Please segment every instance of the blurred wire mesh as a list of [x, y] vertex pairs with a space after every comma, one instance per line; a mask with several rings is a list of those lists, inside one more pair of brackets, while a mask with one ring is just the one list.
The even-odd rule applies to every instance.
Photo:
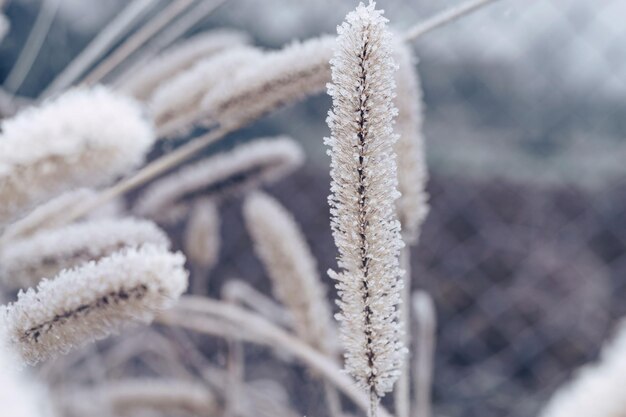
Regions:
[[[426, 103], [425, 126], [430, 176], [431, 210], [413, 257], [414, 287], [429, 290], [436, 302], [439, 321], [434, 399], [437, 416], [533, 416], [547, 398], [580, 365], [594, 358], [617, 320], [626, 312], [622, 299], [626, 293], [626, 168], [626, 142], [622, 139], [626, 128], [626, 28], [623, 24], [626, 6], [623, 1], [547, 0], [504, 0], [415, 42]], [[231, 139], [275, 133], [291, 133], [308, 151], [309, 161], [303, 170], [270, 189], [293, 213], [302, 226], [323, 271], [335, 264], [335, 248], [330, 235], [326, 197], [329, 191], [328, 161], [321, 138], [328, 134], [324, 121], [330, 100], [321, 96], [268, 117]], [[193, 30], [235, 26], [250, 31], [259, 44], [272, 47], [334, 29], [355, 2], [263, 0], [230, 0]], [[81, 2], [64, 0], [34, 68], [20, 92], [35, 96], [125, 2]], [[266, 292], [269, 285], [243, 226], [238, 201], [221, 207], [223, 244], [220, 263], [210, 276], [210, 293], [217, 296], [224, 281], [235, 276]], [[13, 0], [6, 9], [13, 26], [9, 36], [0, 46], [0, 75], [6, 76], [41, 6], [39, 1]], [[395, 28], [403, 29], [454, 2], [380, 1]], [[268, 354], [261, 349], [248, 350], [249, 378], [298, 378], [301, 384], [311, 384], [304, 373], [257, 366]], [[293, 402], [302, 403], [316, 416], [313, 399], [295, 398], [308, 392], [290, 387]]]

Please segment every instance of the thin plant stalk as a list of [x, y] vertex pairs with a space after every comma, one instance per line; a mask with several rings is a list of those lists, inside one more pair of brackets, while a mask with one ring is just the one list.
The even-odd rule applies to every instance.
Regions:
[[190, 29], [228, 0], [217, 0], [213, 1], [203, 0], [190, 9], [174, 24], [155, 37], [154, 41], [141, 51], [137, 58], [130, 58], [130, 62], [114, 75], [114, 79], [112, 83], [117, 86], [127, 74], [138, 68], [156, 55], [160, 51], [170, 46], [184, 35]]
[[[411, 351], [408, 337], [411, 327], [410, 301], [411, 287], [411, 255], [410, 251], [411, 247], [408, 245], [402, 249], [400, 256], [400, 268], [405, 271], [404, 280], [404, 286], [401, 291], [400, 318], [404, 328], [404, 333], [402, 337], [404, 345]], [[403, 359], [401, 367], [401, 373], [394, 391], [394, 403], [397, 417], [409, 417], [411, 408], [410, 391], [409, 360], [410, 354], [407, 354]]]
[[418, 24], [406, 31], [403, 37], [405, 41], [410, 42], [433, 30], [446, 25], [487, 5], [498, 0], [469, 0], [461, 4], [450, 8], [449, 8]]
[[[228, 389], [226, 401], [226, 409], [225, 413], [227, 416], [236, 415], [237, 405], [238, 399], [241, 398], [242, 390], [242, 386], [244, 385], [245, 365], [245, 355], [243, 343], [242, 341], [235, 338], [228, 338], [227, 343], [228, 354], [227, 359], [227, 372], [229, 389]], [[235, 305], [237, 304], [238, 300], [229, 298], [227, 301]]]
[[412, 408], [413, 412], [412, 417], [432, 417], [431, 402], [431, 398], [436, 340], [436, 314], [434, 304], [430, 295], [423, 291], [418, 291], [413, 295], [412, 302], [413, 313], [415, 318], [416, 328], [414, 344], [416, 351], [413, 367], [414, 391], [414, 399], [415, 403]]
[[152, 37], [183, 12], [192, 4], [194, 0], [174, 0], [154, 18], [150, 21], [126, 41], [111, 55], [104, 60], [85, 77], [84, 82], [90, 85], [97, 83], [101, 80], [133, 53], [146, 43]]
[[19, 55], [16, 62], [6, 79], [4, 86], [7, 91], [14, 93], [18, 91], [31, 69], [38, 55], [45, 40], [56, 15], [61, 0], [44, 0], [40, 9], [35, 22], [30, 32], [26, 42]]
[[327, 380], [323, 381], [324, 393], [327, 404], [327, 406], [330, 417], [340, 417], [344, 416], [342, 408], [341, 399], [338, 392], [336, 387]]
[[224, 128], [218, 128], [200, 137], [148, 164], [133, 175], [104, 190], [99, 194], [84, 204], [77, 206], [75, 210], [68, 212], [68, 215], [62, 220], [66, 223], [73, 221], [85, 215], [104, 204], [144, 184], [154, 178], [177, 166], [191, 157], [201, 150], [214, 143], [225, 136], [231, 130]]
[[[164, 324], [174, 325], [202, 333], [213, 334], [211, 329], [205, 329], [203, 325], [206, 315], [221, 319], [225, 323], [232, 323], [237, 330], [232, 336], [255, 343], [262, 344], [277, 348], [283, 349], [306, 364], [325, 378], [352, 400], [364, 411], [368, 411], [371, 405], [370, 400], [356, 385], [354, 381], [343, 372], [335, 361], [322, 354], [304, 342], [286, 332], [267, 320], [245, 310], [227, 303], [200, 297], [187, 296], [170, 312], [164, 312], [156, 320]], [[390, 417], [389, 413], [380, 405], [378, 409], [380, 417]], [[228, 331], [229, 327], [225, 327], [220, 334]], [[197, 313], [197, 320], [189, 313]]]
[[130, 3], [96, 36], [80, 54], [76, 56], [73, 60], [49, 85], [42, 94], [42, 97], [47, 97], [56, 93], [70, 86], [125, 33], [136, 23], [139, 18], [145, 14], [147, 10], [156, 3], [152, 0], [135, 0]]
[[231, 302], [235, 302], [242, 306], [255, 311], [265, 318], [282, 327], [293, 330], [294, 324], [293, 318], [287, 310], [282, 306], [244, 281], [238, 280], [230, 280], [223, 286], [222, 293], [222, 298]]
[[207, 16], [227, 1], [228, 0], [215, 0], [211, 1], [207, 0], [202, 0], [197, 4], [186, 12], [178, 21], [156, 38], [154, 47], [159, 50], [168, 47], [185, 34], [190, 29]]
[[184, 365], [178, 356], [178, 352], [173, 347], [170, 339], [149, 327], [145, 331], [139, 332], [113, 346], [105, 352], [105, 362], [109, 370], [122, 369], [137, 357], [147, 354], [151, 354], [167, 365], [168, 371], [167, 375], [184, 380], [192, 380], [196, 377]]

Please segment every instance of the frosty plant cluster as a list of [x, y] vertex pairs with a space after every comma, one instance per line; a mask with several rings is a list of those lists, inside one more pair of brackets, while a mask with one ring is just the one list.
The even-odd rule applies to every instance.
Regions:
[[[252, 44], [247, 34], [225, 29], [206, 31], [180, 41], [184, 33], [222, 2], [174, 0], [158, 11], [154, 2], [137, 0], [130, 3], [34, 101], [17, 96], [19, 76], [0, 96], [0, 276], [3, 297], [0, 312], [0, 404], [12, 417], [168, 415], [278, 417], [299, 415], [279, 378], [261, 387], [246, 377], [245, 344], [268, 346], [279, 360], [295, 360], [321, 389], [324, 399], [319, 415], [432, 417], [431, 396], [436, 319], [432, 298], [411, 284], [410, 249], [418, 243], [421, 226], [428, 213], [427, 176], [422, 129], [422, 94], [411, 41], [494, 0], [471, 0], [420, 23], [403, 34], [394, 32], [376, 3], [359, 4], [332, 35], [326, 35], [267, 51]], [[288, 205], [261, 189], [266, 185], [281, 181], [303, 166], [305, 154], [296, 140], [285, 136], [256, 139], [204, 157], [201, 151], [277, 109], [326, 91], [332, 99], [325, 142], [330, 159], [330, 225], [337, 252], [337, 265], [326, 273], [320, 271], [306, 236]], [[224, 230], [219, 209], [226, 201], [242, 200], [242, 217], [256, 253], [272, 285], [268, 295], [238, 276], [228, 280], [218, 292], [207, 281], [219, 260]], [[585, 369], [578, 379], [553, 399], [544, 413], [546, 417], [572, 415], [572, 410], [592, 407], [585, 395], [595, 391], [602, 400], [602, 417], [616, 416], [620, 409], [619, 392], [604, 386], [624, 384], [619, 372], [622, 335], [608, 347], [599, 364]], [[37, 52], [37, 39], [46, 34], [46, 7], [25, 46], [18, 70], [28, 72], [28, 57]], [[226, 365], [212, 361], [200, 336], [225, 341]], [[126, 371], [142, 363], [153, 371], [139, 376]], [[8, 20], [0, 15], [0, 38], [11, 29]], [[325, 282], [333, 282], [336, 292], [335, 308]], [[160, 48], [141, 48], [153, 36]], [[139, 19], [150, 10], [152, 18]], [[125, 331], [134, 326], [137, 336]]]

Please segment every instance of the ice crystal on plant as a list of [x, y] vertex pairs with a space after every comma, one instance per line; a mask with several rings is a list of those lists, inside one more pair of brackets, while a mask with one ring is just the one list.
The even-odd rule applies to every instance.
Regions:
[[345, 23], [338, 28], [338, 38], [334, 56], [331, 61], [332, 81], [327, 87], [334, 103], [327, 120], [332, 136], [326, 140], [331, 158], [331, 224], [336, 245], [339, 251], [339, 272], [328, 271], [337, 282], [340, 312], [337, 317], [341, 324], [341, 336], [345, 349], [346, 368], [356, 379], [361, 387], [368, 390], [374, 399], [391, 390], [394, 382], [398, 378], [401, 361], [405, 350], [402, 343], [398, 311], [402, 283], [398, 257], [403, 244], [400, 235], [400, 224], [397, 218], [395, 202], [399, 195], [397, 188], [396, 158], [393, 149], [397, 137], [393, 132], [393, 120], [397, 112], [393, 105], [395, 85], [394, 76], [396, 65], [392, 57], [392, 36], [386, 28], [386, 20], [372, 2], [367, 6], [361, 4], [347, 16]]

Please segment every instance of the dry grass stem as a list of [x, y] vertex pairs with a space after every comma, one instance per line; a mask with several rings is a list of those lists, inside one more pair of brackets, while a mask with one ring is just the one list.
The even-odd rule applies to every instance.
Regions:
[[44, 229], [56, 227], [57, 223], [57, 219], [62, 216], [67, 210], [81, 202], [94, 197], [96, 192], [90, 189], [82, 188], [66, 192], [36, 207], [22, 218], [7, 226], [0, 238], [0, 246], [12, 240], [24, 238]]
[[60, 4], [62, 0], [44, 0], [41, 5], [38, 15], [25, 43], [11, 70], [5, 79], [3, 85], [6, 90], [12, 93], [17, 92], [32, 68], [33, 64], [39, 53], [53, 22]]
[[[370, 406], [369, 397], [356, 387], [354, 381], [342, 372], [338, 364], [304, 342], [257, 315], [235, 306], [206, 298], [187, 296], [171, 311], [162, 313], [158, 318], [160, 322], [185, 328], [203, 333], [213, 334], [211, 329], [204, 329], [204, 320], [208, 317], [219, 318], [223, 324], [231, 323], [233, 327], [224, 326], [217, 334], [223, 337], [230, 331], [229, 337], [234, 337], [254, 343], [264, 344], [290, 353], [329, 381], [364, 411], [368, 410]], [[380, 406], [378, 414], [382, 417], [390, 417], [390, 413]], [[199, 320], [192, 320], [194, 312]], [[185, 313], [177, 315], [177, 311]]]
[[83, 82], [88, 85], [92, 85], [98, 83], [127, 58], [147, 42], [152, 37], [188, 8], [192, 4], [194, 0], [173, 0], [155, 17], [148, 21], [148, 23], [123, 42], [121, 46], [89, 72]]
[[178, 379], [172, 380], [161, 378], [139, 378], [113, 381], [87, 389], [79, 387], [66, 387], [59, 394], [62, 409], [73, 415], [97, 415], [102, 409], [109, 410], [115, 415], [132, 415], [139, 411], [152, 410], [157, 412], [174, 413], [184, 412], [199, 416], [209, 416], [219, 414], [220, 406], [216, 398], [206, 386], [198, 382], [190, 382]]
[[480, 9], [485, 6], [497, 0], [468, 0], [461, 4], [450, 8], [420, 23], [406, 31], [403, 37], [405, 41], [410, 42], [432, 31], [433, 30], [446, 25], [462, 17]]
[[156, 3], [152, 0], [133, 0], [102, 30], [98, 34], [87, 46], [82, 52], [78, 54], [62, 72], [55, 77], [55, 78], [41, 94], [42, 97], [49, 97], [69, 87], [99, 58], [117, 41], [122, 37], [125, 32]]
[[436, 342], [437, 319], [434, 302], [430, 295], [423, 291], [418, 291], [413, 294], [411, 301], [412, 312], [415, 319], [415, 334], [413, 342], [415, 349], [413, 368], [414, 394], [414, 403], [412, 407], [412, 417], [432, 417], [432, 392]]
[[294, 319], [291, 313], [282, 306], [269, 297], [255, 289], [244, 281], [235, 279], [230, 279], [222, 286], [222, 298], [227, 301], [236, 303], [258, 313], [263, 317], [282, 327], [289, 329], [294, 329]]

